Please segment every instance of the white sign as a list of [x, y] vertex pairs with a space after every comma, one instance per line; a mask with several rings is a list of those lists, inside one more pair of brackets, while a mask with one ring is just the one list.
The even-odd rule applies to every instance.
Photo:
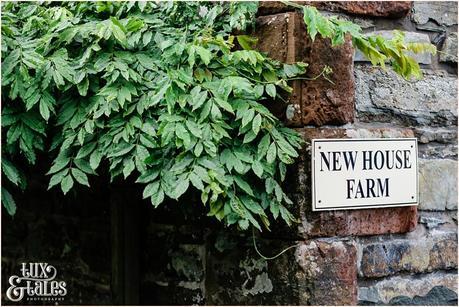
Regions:
[[418, 201], [417, 142], [417, 138], [405, 138], [401, 139], [318, 139], [312, 140], [311, 168], [312, 172], [312, 199], [313, 211], [389, 207], [417, 205]]

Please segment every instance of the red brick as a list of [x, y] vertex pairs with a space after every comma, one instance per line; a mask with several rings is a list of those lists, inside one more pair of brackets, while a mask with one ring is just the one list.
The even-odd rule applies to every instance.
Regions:
[[331, 67], [333, 72], [330, 78], [334, 84], [324, 79], [292, 81], [293, 93], [288, 99], [288, 107], [278, 103], [270, 109], [280, 118], [284, 120], [289, 126], [298, 127], [306, 125], [343, 124], [353, 122], [354, 116], [354, 98], [353, 49], [349, 37], [342, 46], [332, 47], [329, 39], [316, 38], [314, 42], [309, 38], [301, 15], [295, 12], [291, 12], [274, 15], [258, 17], [255, 35], [259, 38], [258, 49], [266, 53], [273, 58], [282, 62], [291, 63], [301, 61], [309, 64], [305, 78], [313, 78], [320, 74], [326, 65]]
[[356, 235], [370, 235], [390, 233], [402, 233], [412, 231], [416, 227], [417, 221], [417, 206], [408, 206], [410, 207], [386, 208], [351, 210], [346, 211], [344, 210], [325, 212], [310, 212], [308, 219], [311, 228], [308, 231], [308, 236], [314, 237]]
[[354, 114], [355, 106], [354, 102], [355, 92], [355, 88], [353, 67], [353, 58], [354, 50], [349, 36], [343, 45], [339, 46], [333, 47], [329, 39], [316, 39], [312, 42], [304, 28], [301, 32], [301, 36], [300, 41], [302, 42], [300, 60], [309, 64], [306, 76], [312, 78], [320, 75], [326, 65], [332, 68], [332, 72], [329, 78], [333, 83], [323, 78], [319, 78], [315, 80], [305, 80], [301, 82], [302, 123], [305, 125], [313, 125], [320, 126], [326, 124], [342, 124], [354, 122]]
[[343, 305], [356, 305], [357, 301], [357, 254], [355, 245], [351, 242], [327, 240], [315, 240], [308, 241], [298, 247], [297, 252], [297, 260], [301, 269], [297, 273], [300, 298], [299, 305], [328, 305], [332, 306]]
[[[412, 1], [341, 1], [339, 2], [335, 1], [296, 1], [297, 4], [304, 5], [311, 5], [316, 7], [321, 10], [347, 13], [357, 15], [362, 15], [376, 17], [383, 17], [396, 18], [404, 16], [410, 11], [412, 5]], [[266, 15], [290, 11], [292, 11], [296, 8], [289, 6], [277, 1], [265, 1], [260, 3], [258, 14], [261, 16]]]

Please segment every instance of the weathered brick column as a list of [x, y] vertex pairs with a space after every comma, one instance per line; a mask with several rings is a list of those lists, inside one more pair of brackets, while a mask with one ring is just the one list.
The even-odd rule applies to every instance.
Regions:
[[[359, 120], [368, 113], [380, 119], [392, 118], [401, 112], [410, 112], [409, 108], [400, 105], [400, 112], [389, 113], [381, 100], [381, 109], [355, 105], [355, 94], [365, 95], [365, 90], [356, 92], [355, 75], [361, 79], [361, 68], [354, 69], [354, 61], [365, 60], [359, 53], [354, 60], [354, 51], [348, 39], [344, 45], [332, 48], [330, 41], [318, 38], [313, 42], [309, 39], [301, 14], [279, 2], [263, 2], [260, 8], [255, 35], [259, 37], [258, 49], [283, 62], [292, 63], [298, 61], [309, 63], [307, 77], [312, 78], [319, 74], [326, 64], [334, 70], [331, 76], [334, 85], [324, 79], [292, 82], [293, 93], [288, 101], [288, 105], [274, 110], [288, 126], [297, 128], [306, 142], [297, 164], [290, 169], [292, 175], [285, 186], [294, 201], [294, 205], [290, 208], [300, 220], [300, 224], [294, 230], [281, 226], [276, 226], [274, 231], [263, 236], [285, 240], [295, 238], [303, 241], [295, 251], [295, 260], [297, 264], [295, 277], [298, 289], [298, 303], [320, 305], [355, 305], [371, 288], [359, 286], [360, 278], [373, 278], [395, 274], [405, 269], [411, 272], [430, 272], [434, 270], [455, 268], [458, 264], [449, 257], [457, 250], [457, 244], [453, 244], [454, 233], [436, 237], [419, 244], [424, 234], [418, 226], [417, 206], [390, 208], [311, 212], [310, 141], [317, 138], [402, 138], [419, 136], [418, 132], [409, 125], [395, 125], [391, 121], [375, 124]], [[396, 18], [404, 17], [410, 10], [413, 3], [407, 1], [391, 2], [310, 2], [304, 2], [323, 10], [348, 14]], [[404, 234], [415, 230], [414, 234], [403, 241], [393, 240], [389, 245], [372, 243], [391, 234]], [[408, 42], [430, 42], [427, 35], [406, 31]], [[431, 117], [432, 113], [425, 114], [413, 110], [410, 115], [413, 122]], [[409, 257], [421, 257], [416, 253], [422, 250], [428, 251], [430, 260], [422, 259], [419, 263]], [[447, 113], [439, 114], [438, 121], [447, 121], [458, 116]], [[421, 64], [431, 64], [430, 56], [416, 56]], [[359, 87], [368, 86], [371, 94], [373, 83], [362, 83], [359, 78]], [[401, 92], [392, 94], [405, 97], [403, 85], [397, 85]], [[441, 245], [445, 248], [445, 255], [437, 251]], [[372, 97], [378, 97], [382, 92], [375, 92]], [[430, 106], [419, 106], [421, 110], [430, 108]], [[387, 36], [391, 34], [387, 31], [379, 34]], [[398, 102], [393, 102], [389, 108], [397, 106]], [[375, 82], [385, 83], [387, 79]]]
[[332, 67], [333, 73], [330, 77], [333, 84], [323, 78], [319, 78], [315, 80], [297, 80], [292, 83], [293, 91], [288, 101], [288, 105], [276, 112], [279, 118], [285, 119], [286, 124], [293, 127], [301, 127], [306, 125], [343, 124], [354, 121], [354, 94], [355, 90], [353, 68], [353, 49], [349, 38], [342, 46], [332, 47], [330, 40], [317, 39], [313, 42], [308, 36], [302, 15], [296, 12], [288, 12], [273, 15], [257, 17], [256, 35], [259, 39], [258, 49], [267, 53], [270, 57], [286, 63], [292, 63], [301, 61], [309, 64], [306, 75], [307, 78], [313, 78], [319, 75], [326, 66]]

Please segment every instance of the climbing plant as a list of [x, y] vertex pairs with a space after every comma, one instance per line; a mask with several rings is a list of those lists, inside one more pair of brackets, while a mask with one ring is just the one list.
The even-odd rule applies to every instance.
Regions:
[[[202, 203], [208, 208], [209, 214], [227, 225], [236, 224], [240, 229], [269, 227], [270, 218], [282, 218], [288, 225], [295, 219], [285, 206], [292, 203], [281, 187], [286, 175], [286, 166], [294, 162], [302, 141], [296, 132], [283, 126], [262, 103], [268, 100], [277, 100], [291, 92], [289, 79], [301, 77], [307, 69], [307, 63], [286, 64], [270, 59], [267, 55], [252, 49], [255, 39], [245, 35], [233, 35], [234, 31], [242, 32], [253, 25], [257, 8], [256, 2], [57, 2], [2, 2], [2, 172], [10, 190], [2, 186], [2, 204], [12, 216], [17, 209], [10, 191], [16, 187], [26, 189], [26, 180], [20, 166], [35, 164], [39, 154], [45, 152], [55, 158], [49, 170], [49, 189], [59, 187], [65, 195], [77, 184], [90, 186], [90, 178], [107, 165], [112, 180], [134, 177], [136, 182], [144, 186], [143, 195], [156, 208], [167, 198], [178, 199], [188, 190], [199, 191]], [[419, 66], [405, 52], [435, 52], [431, 45], [405, 44], [400, 32], [391, 41], [378, 37], [365, 37], [357, 25], [334, 18], [324, 18], [314, 7], [301, 7], [309, 34], [313, 40], [317, 35], [331, 39], [334, 45], [343, 43], [346, 34], [352, 35], [353, 43], [376, 65], [384, 66], [385, 60], [389, 59], [394, 70], [405, 77], [420, 76]]]

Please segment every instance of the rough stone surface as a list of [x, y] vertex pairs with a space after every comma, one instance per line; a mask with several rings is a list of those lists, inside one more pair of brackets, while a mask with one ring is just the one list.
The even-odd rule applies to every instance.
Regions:
[[447, 224], [452, 224], [456, 223], [457, 218], [456, 213], [455, 211], [419, 211], [419, 223], [424, 225], [428, 229], [434, 229], [442, 225]]
[[326, 124], [343, 124], [353, 122], [355, 106], [354, 107], [355, 87], [353, 69], [353, 56], [354, 50], [350, 39], [348, 38], [342, 46], [332, 47], [329, 39], [317, 39], [312, 43], [304, 28], [299, 39], [305, 44], [301, 48], [300, 60], [310, 64], [309, 65], [306, 76], [310, 78], [314, 78], [322, 73], [325, 65], [328, 65], [333, 71], [329, 78], [333, 84], [323, 78], [319, 78], [315, 80], [305, 80], [301, 82], [302, 120], [303, 125], [313, 125], [320, 126]]
[[371, 122], [375, 121], [397, 123], [408, 125], [445, 126], [457, 125], [457, 78], [443, 74], [430, 73], [425, 70], [423, 79], [409, 82], [403, 79], [390, 70], [384, 71], [377, 68], [359, 65], [355, 67], [356, 85], [356, 102], [357, 118], [363, 122]]
[[419, 143], [426, 144], [432, 142], [440, 143], [445, 144], [453, 144], [457, 143], [457, 136], [458, 138], [457, 128], [443, 127], [439, 128], [421, 127], [414, 127], [414, 131]]
[[362, 238], [360, 242], [359, 255], [359, 277], [374, 278], [389, 276], [403, 272], [416, 273], [425, 273], [440, 270], [457, 269], [457, 224], [444, 224], [432, 230], [428, 230], [420, 224], [415, 231], [407, 235], [382, 238]]
[[423, 159], [419, 159], [419, 210], [457, 210], [458, 198], [458, 192], [457, 188], [458, 182], [457, 173], [458, 165], [457, 161], [449, 159], [435, 159], [431, 160]]
[[458, 61], [458, 38], [457, 33], [450, 33], [446, 38], [443, 45], [442, 52], [441, 54], [440, 52], [440, 61], [443, 62], [448, 62], [457, 63]]
[[444, 158], [453, 159], [457, 159], [458, 153], [458, 149], [457, 144], [427, 144], [425, 145], [420, 145], [418, 149], [420, 158], [430, 159], [435, 158], [446, 159]]
[[149, 305], [176, 304], [180, 305], [191, 304], [201, 304], [205, 303], [205, 291], [204, 287], [205, 271], [205, 248], [203, 238], [203, 230], [198, 227], [167, 225], [155, 223], [149, 223], [143, 236], [142, 246], [144, 251], [141, 255], [140, 298], [140, 303]]
[[[222, 231], [209, 240], [214, 244], [209, 244], [208, 248], [206, 284], [206, 304], [215, 305], [298, 305], [298, 285], [296, 273], [299, 269], [294, 254], [293, 248], [284, 253], [279, 257], [269, 261], [264, 260], [255, 252], [251, 234], [244, 235], [240, 233], [231, 234], [227, 231]], [[276, 240], [264, 240], [257, 238], [256, 243], [261, 253], [271, 256], [288, 247], [295, 244], [294, 242], [283, 242]]]
[[[405, 41], [411, 43], [430, 43], [430, 37], [426, 34], [414, 32], [402, 31], [405, 35]], [[415, 59], [418, 63], [423, 64], [431, 64], [432, 62], [431, 55], [428, 53], [424, 53], [416, 54], [410, 51], [409, 55]], [[381, 36], [386, 39], [392, 39], [394, 35], [393, 31], [385, 30], [377, 31], [370, 32], [366, 35], [376, 35]], [[355, 53], [354, 61], [359, 62], [371, 62], [357, 49]]]
[[305, 242], [298, 247], [296, 253], [297, 260], [301, 268], [297, 273], [299, 282], [300, 296], [300, 305], [355, 305], [357, 301], [357, 287], [356, 248], [353, 242], [340, 241], [336, 240], [316, 240]]
[[436, 273], [424, 274], [417, 276], [397, 276], [375, 281], [359, 283], [358, 296], [358, 301], [364, 303], [389, 304], [390, 301], [401, 296], [409, 297], [422, 296], [427, 296], [432, 289], [437, 286], [442, 286], [451, 290], [452, 291], [457, 291], [458, 275], [453, 273], [434, 272]]
[[286, 121], [287, 125], [298, 127], [306, 125], [341, 124], [352, 122], [354, 118], [354, 98], [353, 51], [352, 45], [349, 39], [341, 46], [331, 48], [331, 41], [318, 38], [313, 42], [309, 38], [303, 21], [298, 13], [291, 12], [257, 18], [257, 31], [255, 35], [260, 38], [257, 48], [278, 60], [289, 63], [300, 61], [310, 63], [305, 77], [312, 78], [320, 75], [326, 65], [330, 66], [334, 73], [329, 77], [333, 84], [321, 77], [315, 80], [296, 81], [292, 82], [293, 93], [288, 102], [288, 106], [271, 107], [274, 113]]
[[457, 306], [458, 302], [458, 297], [456, 292], [445, 287], [441, 286], [435, 286], [426, 296], [417, 296], [417, 295], [412, 298], [405, 296], [401, 296], [393, 298], [389, 303], [391, 305], [402, 305], [400, 306], [412, 305], [429, 306], [446, 305]]
[[307, 230], [303, 230], [311, 237], [328, 236], [336, 236], [355, 235], [359, 236], [392, 233], [402, 233], [411, 231], [416, 227], [417, 219], [416, 213], [417, 211], [415, 206], [408, 207], [367, 209], [343, 211], [343, 210], [324, 213], [311, 213], [309, 219], [306, 223]]
[[414, 1], [413, 6], [411, 17], [414, 23], [421, 25], [425, 24], [431, 20], [435, 22], [440, 25], [449, 26], [457, 24], [458, 5], [457, 2], [451, 1], [428, 2], [420, 1]]
[[[296, 3], [303, 5], [311, 5], [316, 7], [321, 10], [337, 12], [343, 12], [351, 14], [382, 17], [400, 17], [406, 15], [411, 8], [411, 1], [395, 1], [391, 2], [377, 1], [346, 1], [342, 2], [330, 1], [296, 1]], [[266, 15], [293, 10], [295, 8], [276, 1], [265, 1], [260, 3], [258, 15]]]
[[450, 159], [457, 160], [458, 151], [457, 144], [457, 127], [439, 128], [421, 127], [414, 128], [415, 135], [418, 139], [418, 152], [420, 158], [429, 159], [443, 159], [447, 158]]

